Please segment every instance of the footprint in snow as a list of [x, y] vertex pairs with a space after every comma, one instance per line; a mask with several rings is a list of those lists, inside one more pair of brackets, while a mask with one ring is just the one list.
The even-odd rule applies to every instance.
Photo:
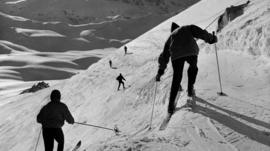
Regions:
[[197, 133], [201, 136], [199, 137], [207, 138], [206, 134], [204, 133], [202, 129], [198, 128], [196, 128]]

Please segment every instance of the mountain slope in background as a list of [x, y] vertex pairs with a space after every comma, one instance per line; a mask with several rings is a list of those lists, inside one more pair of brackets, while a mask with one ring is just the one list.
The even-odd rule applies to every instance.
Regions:
[[169, 0], [160, 0], [156, 1], [148, 0], [97, 0], [49, 0], [45, 1], [39, 0], [29, 0], [23, 1], [16, 3], [10, 3], [13, 1], [7, 0], [3, 0], [0, 9], [6, 13], [13, 15], [17, 15], [28, 18], [36, 20], [45, 21], [55, 21], [66, 22], [74, 24], [79, 24], [93, 22], [99, 22], [110, 19], [120, 17], [126, 18], [130, 18], [130, 19], [149, 15], [150, 14], [154, 14], [158, 15], [179, 12], [198, 1], [198, 0], [185, 1]]
[[2, 0], [0, 4], [0, 52], [2, 60], [0, 62], [0, 77], [1, 81], [11, 80], [22, 81], [55, 80], [67, 79], [81, 71], [86, 69], [92, 64], [143, 33], [147, 31], [174, 14], [183, 10], [199, 0], [185, 1], [178, 1], [174, 0], [166, 1], [124, 1], [102, 0], [50, 0], [46, 1], [38, 0], [26, 0], [20, 1]]
[[[225, 8], [243, 1], [233, 0], [203, 0], [177, 15], [171, 18], [127, 44], [131, 54], [123, 56], [123, 50], [119, 49], [95, 63], [85, 71], [71, 78], [58, 83], [48, 89], [43, 90], [34, 94], [27, 94], [14, 97], [1, 101], [0, 110], [0, 150], [21, 151], [33, 150], [37, 141], [39, 141], [38, 150], [43, 150], [43, 140], [38, 138], [40, 126], [35, 119], [40, 108], [49, 101], [49, 95], [52, 89], [59, 89], [62, 93], [62, 101], [68, 105], [75, 118], [79, 122], [94, 124], [113, 128], [116, 124], [123, 133], [117, 137], [113, 132], [79, 125], [65, 125], [63, 129], [65, 133], [65, 149], [70, 150], [78, 141], [82, 139], [82, 150], [97, 151], [141, 150], [148, 151], [173, 151], [177, 150], [198, 151], [218, 150], [223, 151], [268, 151], [270, 147], [270, 84], [270, 63], [268, 53], [262, 53], [267, 47], [269, 51], [268, 38], [270, 25], [269, 12], [270, 5], [268, 0], [252, 0], [250, 4], [245, 10], [244, 14], [230, 23], [218, 34], [219, 40], [217, 44], [224, 92], [228, 95], [223, 97], [217, 95], [219, 88], [214, 50], [213, 46], [202, 43], [198, 64], [199, 72], [196, 84], [197, 104], [196, 108], [192, 111], [180, 109], [174, 114], [166, 130], [161, 132], [157, 129], [166, 113], [172, 75], [172, 69], [170, 64], [161, 82], [155, 83], [154, 79], [157, 69], [157, 58], [170, 31], [170, 26], [172, 21], [182, 25], [193, 23], [203, 28], [210, 24]], [[117, 85], [115, 78], [120, 72], [125, 76], [126, 82], [130, 87], [124, 91], [116, 91]], [[156, 100], [152, 128], [149, 132], [145, 127], [149, 123], [154, 97]], [[117, 70], [110, 69], [107, 63], [110, 58]], [[246, 43], [241, 43], [237, 40], [229, 40], [235, 38], [245, 37]], [[257, 28], [261, 29], [261, 35], [251, 31]], [[186, 85], [187, 77], [184, 73], [182, 86]], [[206, 30], [211, 31], [217, 27], [215, 23]], [[178, 100], [179, 108], [186, 100]], [[253, 51], [246, 50], [247, 46], [253, 47]], [[158, 83], [156, 96], [154, 91]], [[259, 43], [252, 42], [259, 41]]]

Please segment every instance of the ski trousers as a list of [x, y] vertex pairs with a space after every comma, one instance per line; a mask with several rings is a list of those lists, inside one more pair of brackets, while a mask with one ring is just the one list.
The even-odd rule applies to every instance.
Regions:
[[44, 142], [45, 150], [46, 151], [53, 151], [54, 144], [54, 140], [56, 140], [58, 142], [58, 146], [57, 151], [63, 151], [64, 147], [64, 136], [63, 132], [61, 128], [44, 128], [42, 129]]
[[119, 91], [121, 84], [125, 90], [124, 82], [123, 81], [119, 81], [118, 88]]
[[190, 56], [182, 57], [178, 59], [172, 61], [173, 73], [173, 78], [172, 82], [170, 95], [168, 109], [168, 113], [173, 113], [175, 109], [174, 103], [180, 86], [182, 80], [182, 76], [183, 72], [184, 64], [186, 61], [189, 65], [189, 67], [187, 71], [188, 79], [188, 93], [193, 90], [193, 85], [195, 84], [196, 78], [198, 72], [197, 61], [197, 55], [192, 55], [194, 56]]

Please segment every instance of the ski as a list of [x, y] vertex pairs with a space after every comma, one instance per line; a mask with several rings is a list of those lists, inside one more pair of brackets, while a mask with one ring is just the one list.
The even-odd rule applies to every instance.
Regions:
[[160, 126], [159, 130], [161, 131], [166, 129], [172, 116], [172, 114], [171, 113], [167, 113], [166, 117], [165, 117]]
[[147, 125], [140, 129], [135, 132], [128, 137], [131, 138], [139, 134], [140, 133], [141, 133], [146, 130], [147, 131], [151, 130], [148, 128], [150, 128], [148, 124]]
[[186, 108], [188, 108], [188, 110], [193, 110], [194, 109], [196, 105], [196, 101], [195, 96], [191, 96], [193, 97], [187, 97], [187, 101], [185, 105]]
[[81, 143], [81, 139], [72, 150], [73, 151], [78, 151], [79, 147], [80, 149]]
[[[174, 114], [168, 113], [167, 114], [165, 118], [164, 118], [160, 126], [159, 130], [161, 130], [161, 131], [166, 129], [168, 125], [172, 115]], [[180, 100], [184, 95], [185, 94], [183, 90], [182, 90], [180, 91], [179, 91], [175, 100], [174, 105], [175, 109], [176, 109], [179, 98]]]

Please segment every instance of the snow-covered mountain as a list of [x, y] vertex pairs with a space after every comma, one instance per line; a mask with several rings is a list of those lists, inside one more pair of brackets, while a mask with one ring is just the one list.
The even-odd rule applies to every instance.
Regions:
[[4, 11], [5, 13], [13, 15], [17, 15], [28, 18], [36, 20], [45, 21], [54, 21], [67, 22], [73, 24], [79, 24], [91, 22], [100, 22], [105, 20], [109, 20], [115, 17], [130, 18], [136, 18], [144, 16], [148, 16], [150, 14], [156, 14], [160, 15], [165, 14], [179, 12], [199, 0], [178, 1], [178, 0], [116, 0], [45, 0], [47, 1], [39, 0], [33, 0], [17, 1], [17, 2], [9, 0], [4, 0], [0, 2], [0, 10]]
[[109, 54], [118, 48], [152, 28], [161, 22], [179, 12], [198, 1], [199, 0], [179, 1], [175, 0], [165, 1], [126, 1], [104, 0], [23, 0], [16, 1], [11, 0], [2, 0], [0, 4], [0, 80], [6, 82], [7, 80], [13, 83], [24, 81], [33, 82], [41, 80], [56, 80], [67, 79], [81, 71], [87, 69], [92, 63], [96, 62], [101, 58]]
[[[31, 94], [25, 94], [0, 101], [0, 150], [23, 151], [33, 150], [38, 140], [38, 150], [43, 150], [43, 140], [38, 138], [40, 130], [40, 125], [36, 123], [36, 116], [42, 106], [49, 101], [49, 95], [52, 89], [59, 89], [62, 93], [62, 101], [68, 105], [77, 122], [83, 122], [113, 128], [116, 124], [122, 132], [118, 137], [110, 131], [74, 124], [70, 125], [66, 124], [63, 128], [65, 133], [65, 150], [71, 150], [78, 141], [82, 140], [81, 150], [94, 151], [116, 151], [123, 150], [166, 151], [184, 150], [195, 151], [199, 150], [203, 151], [210, 150], [231, 151], [235, 150], [244, 151], [268, 151], [270, 147], [270, 71], [269, 50], [270, 24], [269, 13], [270, 5], [269, 0], [252, 0], [242, 15], [232, 21], [217, 35], [219, 39], [217, 44], [223, 89], [227, 96], [218, 96], [219, 87], [215, 54], [213, 45], [201, 43], [201, 49], [199, 59], [199, 72], [196, 84], [197, 104], [196, 108], [191, 112], [181, 108], [174, 114], [166, 130], [160, 132], [158, 128], [166, 112], [172, 76], [172, 70], [170, 64], [160, 83], [155, 83], [154, 79], [157, 69], [157, 57], [162, 50], [165, 41], [169, 33], [172, 20], [180, 25], [195, 24], [203, 28], [207, 26], [229, 6], [246, 2], [237, 0], [203, 0], [188, 9], [171, 18], [127, 44], [130, 55], [123, 55], [123, 47], [95, 63], [86, 70], [47, 89]], [[116, 91], [117, 85], [115, 78], [121, 72], [126, 79], [126, 84], [130, 87], [124, 91]], [[156, 98], [153, 122], [151, 130], [144, 129], [150, 120], [152, 104]], [[216, 29], [216, 22], [206, 29], [210, 32]], [[108, 62], [109, 58], [113, 61], [113, 66], [118, 69], [110, 69]], [[178, 102], [178, 108], [186, 101], [181, 98]], [[182, 85], [185, 87], [187, 79], [185, 72]], [[157, 85], [157, 93], [154, 92]]]

